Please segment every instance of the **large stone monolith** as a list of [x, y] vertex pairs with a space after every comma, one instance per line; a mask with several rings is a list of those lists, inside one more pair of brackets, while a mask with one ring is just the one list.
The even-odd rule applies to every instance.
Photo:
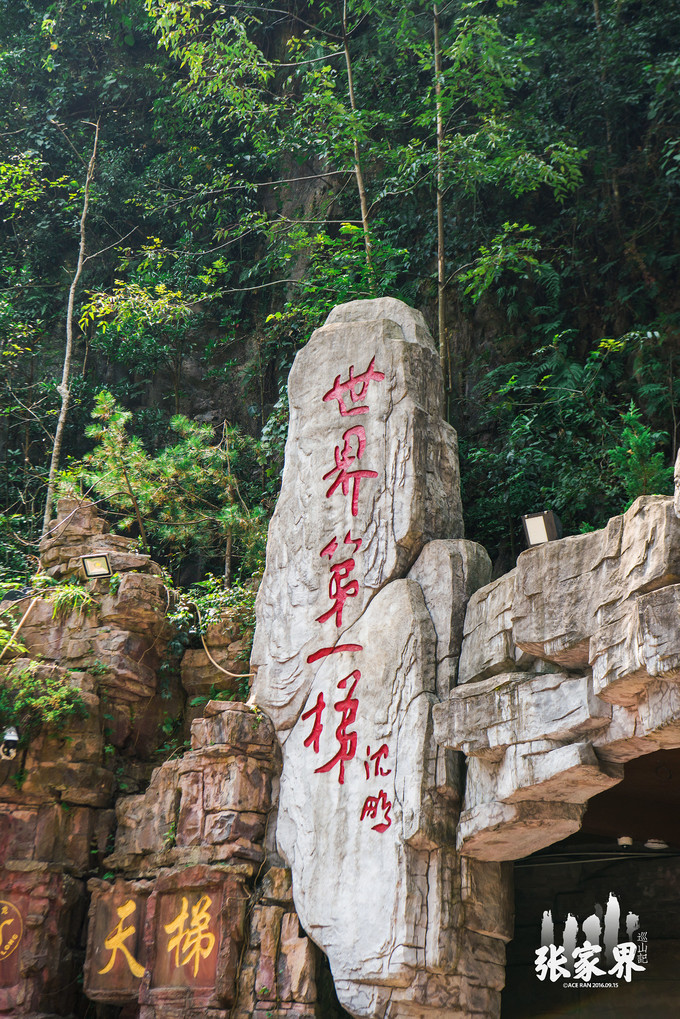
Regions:
[[[395, 299], [355, 302], [337, 307], [297, 357], [289, 378], [290, 422], [281, 495], [270, 527], [266, 570], [257, 600], [257, 622], [252, 661], [258, 672], [252, 697], [273, 718], [284, 751], [277, 835], [279, 849], [292, 869], [295, 904], [305, 931], [327, 952], [341, 1004], [356, 1016], [448, 1016], [493, 1014], [502, 980], [503, 943], [494, 940], [481, 978], [458, 970], [465, 940], [484, 938], [464, 926], [460, 866], [454, 848], [459, 789], [456, 763], [435, 747], [431, 708], [448, 688], [460, 647], [464, 606], [472, 590], [488, 581], [488, 556], [463, 538], [456, 434], [442, 419], [442, 382], [438, 355], [422, 316]], [[443, 539], [429, 555], [422, 551], [435, 539]], [[473, 965], [476, 949], [468, 945], [467, 962]]]

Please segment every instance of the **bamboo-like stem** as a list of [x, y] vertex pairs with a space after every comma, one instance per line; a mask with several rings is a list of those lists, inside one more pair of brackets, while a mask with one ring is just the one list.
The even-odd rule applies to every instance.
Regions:
[[437, 179], [436, 205], [437, 209], [437, 264], [438, 286], [438, 342], [441, 367], [445, 390], [447, 386], [448, 364], [448, 356], [446, 332], [445, 299], [445, 245], [443, 200], [444, 196], [443, 169], [443, 154], [444, 132], [442, 110], [441, 61], [441, 49], [439, 15], [439, 6], [435, 3], [433, 8], [434, 22], [434, 53], [436, 129]]
[[[360, 152], [358, 136], [356, 130], [353, 133], [353, 147], [355, 167], [355, 175], [359, 197], [364, 237], [367, 265], [372, 279], [373, 277], [372, 248], [368, 219], [368, 204], [361, 165]], [[351, 109], [355, 115], [357, 110], [354, 87], [353, 73], [347, 33], [347, 5], [345, 0], [343, 11], [342, 29], [343, 33], [343, 43], [348, 79], [348, 89]]]
[[55, 433], [50, 463], [44, 517], [41, 537], [45, 537], [48, 531], [51, 517], [56, 475], [59, 468], [61, 450], [70, 399], [70, 389], [69, 385], [73, 343], [73, 318], [76, 289], [82, 273], [85, 256], [85, 230], [89, 203], [90, 189], [94, 174], [99, 134], [99, 120], [95, 126], [95, 135], [92, 152], [87, 170], [80, 224], [80, 236], [78, 258], [76, 268], [69, 290], [66, 321], [66, 342], [61, 382], [57, 389], [61, 398], [61, 405]]
[[40, 598], [40, 596], [36, 596], [31, 601], [24, 614], [0, 652], [0, 659], [1, 659], [16, 637], [21, 629], [36, 603]]

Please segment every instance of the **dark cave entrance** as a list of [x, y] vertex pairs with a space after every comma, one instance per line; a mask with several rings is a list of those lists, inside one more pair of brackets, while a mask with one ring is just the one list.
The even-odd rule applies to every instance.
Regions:
[[[583, 1019], [674, 1019], [680, 1014], [680, 749], [655, 752], [626, 763], [623, 782], [590, 800], [581, 830], [570, 838], [514, 863], [515, 935], [507, 950], [506, 986], [502, 996], [501, 1019], [549, 1019], [568, 1016]], [[633, 972], [630, 983], [618, 979], [618, 987], [565, 986], [567, 979], [539, 980], [535, 970], [535, 954], [541, 943], [541, 927], [544, 911], [551, 910], [555, 926], [555, 943], [561, 945], [564, 925], [569, 913], [579, 921], [579, 943], [583, 941], [580, 925], [598, 906], [605, 909], [611, 893], [620, 903], [622, 941], [628, 911], [639, 916], [639, 932], [646, 932], [648, 949], [645, 972]], [[632, 839], [632, 844], [623, 847], [616, 841], [621, 837]]]

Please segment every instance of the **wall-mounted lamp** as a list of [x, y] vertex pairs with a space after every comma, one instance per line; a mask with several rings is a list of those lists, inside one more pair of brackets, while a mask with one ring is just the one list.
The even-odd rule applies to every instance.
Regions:
[[649, 838], [644, 844], [645, 848], [657, 851], [667, 850], [669, 847], [667, 843], [663, 839], [655, 838]]
[[16, 727], [8, 727], [5, 732], [2, 743], [0, 745], [0, 757], [4, 760], [13, 760], [16, 756], [19, 740], [19, 735]]
[[550, 541], [562, 538], [562, 525], [558, 515], [551, 511], [543, 511], [521, 516], [526, 540], [529, 547], [535, 546]]
[[107, 553], [96, 553], [94, 554], [82, 556], [82, 564], [86, 575], [88, 579], [104, 578], [112, 576], [112, 571]]

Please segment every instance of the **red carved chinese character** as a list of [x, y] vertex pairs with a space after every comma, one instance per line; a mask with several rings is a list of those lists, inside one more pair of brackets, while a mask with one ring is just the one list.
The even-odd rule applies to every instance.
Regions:
[[319, 753], [319, 741], [323, 728], [321, 717], [326, 706], [322, 691], [319, 692], [315, 706], [301, 716], [303, 721], [308, 719], [314, 714], [315, 720], [311, 733], [304, 742], [305, 747], [312, 745], [314, 753]]
[[[335, 446], [335, 466], [323, 476], [323, 481], [328, 479], [337, 472], [337, 476], [325, 495], [328, 499], [340, 485], [344, 496], [349, 495], [350, 481], [352, 484], [352, 515], [357, 517], [358, 511], [359, 485], [362, 478], [373, 478], [378, 476], [377, 472], [368, 470], [358, 470], [352, 471], [348, 469], [351, 465], [362, 458], [366, 444], [365, 429], [361, 426], [354, 426], [343, 433], [343, 447]], [[357, 442], [356, 453], [353, 453], [351, 439], [355, 435]]]
[[344, 544], [354, 544], [354, 553], [356, 553], [362, 544], [362, 538], [353, 538], [351, 535], [351, 531], [348, 531], [344, 539]]
[[360, 670], [355, 670], [337, 684], [339, 688], [346, 688], [347, 681], [354, 676], [354, 681], [346, 696], [334, 704], [334, 709], [342, 714], [341, 720], [336, 730], [336, 737], [340, 745], [339, 749], [332, 759], [315, 770], [315, 773], [330, 772], [335, 765], [339, 764], [338, 784], [344, 784], [344, 773], [345, 763], [354, 758], [356, 752], [357, 738], [356, 732], [347, 732], [347, 727], [355, 722], [359, 701], [353, 695], [361, 674]]
[[353, 652], [358, 652], [363, 650], [363, 646], [356, 644], [339, 644], [332, 647], [324, 647], [311, 654], [307, 657], [307, 663], [310, 664], [336, 653]]
[[372, 825], [372, 829], [382, 833], [390, 827], [392, 822], [390, 815], [390, 811], [392, 806], [392, 802], [387, 800], [386, 792], [381, 790], [377, 797], [373, 796], [367, 797], [362, 809], [360, 820], [362, 821], [367, 817], [370, 819], [377, 819], [379, 809], [383, 812], [383, 820], [377, 824]]
[[326, 544], [320, 553], [320, 557], [327, 557], [331, 560], [338, 547], [338, 543], [334, 535], [331, 541]]
[[[331, 560], [338, 548], [338, 542], [335, 536], [324, 546], [320, 553], [320, 557], [326, 557]], [[344, 544], [353, 544], [355, 554], [362, 544], [362, 538], [353, 538], [351, 535], [351, 531], [348, 531], [344, 539]]]
[[315, 620], [322, 623], [335, 614], [336, 627], [340, 627], [342, 623], [342, 615], [344, 604], [348, 597], [355, 597], [359, 590], [359, 585], [356, 579], [348, 581], [344, 586], [342, 581], [347, 579], [355, 565], [355, 559], [351, 558], [331, 566], [331, 577], [329, 583], [329, 598], [334, 601], [334, 605]]
[[370, 408], [366, 405], [347, 408], [345, 404], [345, 394], [349, 394], [351, 402], [355, 403], [363, 397], [371, 381], [381, 381], [386, 376], [374, 368], [375, 357], [373, 357], [366, 371], [358, 375], [354, 376], [354, 365], [350, 366], [348, 379], [340, 383], [340, 375], [336, 376], [333, 386], [323, 397], [323, 401], [330, 401], [334, 399], [338, 401], [341, 416], [350, 416], [367, 413]]
[[369, 745], [366, 752], [369, 760], [364, 762], [367, 781], [370, 777], [370, 762], [374, 762], [374, 777], [384, 777], [391, 773], [392, 769], [383, 770], [381, 766], [381, 760], [388, 757], [389, 752], [387, 744], [384, 744], [371, 756], [371, 749]]

